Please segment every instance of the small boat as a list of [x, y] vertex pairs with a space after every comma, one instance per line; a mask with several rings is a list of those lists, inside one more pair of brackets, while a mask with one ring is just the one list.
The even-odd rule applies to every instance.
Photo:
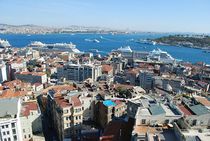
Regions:
[[100, 41], [96, 39], [94, 39], [93, 42], [98, 43], [100, 43]]
[[98, 53], [100, 51], [96, 49], [90, 49], [90, 52], [94, 53]]

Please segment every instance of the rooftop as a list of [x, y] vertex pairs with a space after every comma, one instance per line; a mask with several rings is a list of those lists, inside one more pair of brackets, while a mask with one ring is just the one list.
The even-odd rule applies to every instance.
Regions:
[[0, 99], [0, 117], [11, 116], [17, 115], [18, 111], [18, 100], [20, 99], [16, 98], [10, 98], [8, 99]]
[[161, 105], [154, 105], [150, 107], [149, 106], [149, 111], [150, 111], [152, 115], [156, 115], [165, 114], [166, 113], [162, 107]]
[[26, 95], [27, 95], [27, 91], [15, 91], [8, 89], [6, 91], [5, 89], [2, 93], [1, 95], [0, 93], [0, 99], [3, 98], [9, 98], [18, 97], [22, 97]]
[[196, 96], [195, 99], [200, 103], [205, 106], [209, 107], [210, 106], [210, 102], [207, 98], [199, 96]]
[[115, 104], [112, 100], [106, 100], [102, 102], [104, 103], [103, 104], [108, 107], [111, 106], [116, 106], [116, 102]]
[[188, 108], [181, 104], [177, 106], [179, 107], [179, 109], [183, 112], [185, 116], [189, 116], [194, 114], [189, 110], [187, 109]]
[[33, 110], [38, 110], [38, 106], [36, 102], [27, 102], [22, 104], [21, 115], [24, 116], [29, 116], [30, 115], [30, 111]]
[[113, 69], [111, 65], [102, 65], [102, 71], [105, 72], [109, 72]]
[[193, 112], [194, 113], [197, 115], [201, 115], [210, 113], [210, 111], [204, 106], [200, 104], [192, 106], [189, 107]]

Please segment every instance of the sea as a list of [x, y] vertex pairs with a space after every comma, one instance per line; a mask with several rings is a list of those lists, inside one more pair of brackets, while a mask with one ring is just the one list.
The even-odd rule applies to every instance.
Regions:
[[[122, 47], [126, 46], [130, 46], [132, 50], [141, 51], [151, 51], [158, 48], [169, 53], [170, 54], [175, 58], [184, 61], [192, 63], [200, 62], [201, 61], [210, 64], [210, 53], [206, 53], [201, 49], [182, 47], [163, 45], [156, 45], [133, 42], [136, 40], [143, 39], [152, 39], [160, 37], [170, 35], [166, 33], [153, 33], [119, 34], [108, 34], [86, 33], [78, 33], [72, 34], [68, 33], [70, 34], [30, 34], [32, 35], [26, 34], [0, 34], [0, 38], [6, 40], [8, 40], [13, 47], [22, 48], [20, 47], [25, 47], [33, 41], [40, 41], [44, 43], [68, 43], [73, 42], [71, 43], [76, 44], [76, 47], [81, 51], [88, 52], [92, 50], [98, 50], [99, 53], [103, 55], [107, 54], [113, 50]], [[92, 40], [97, 40], [100, 42], [95, 42]]]

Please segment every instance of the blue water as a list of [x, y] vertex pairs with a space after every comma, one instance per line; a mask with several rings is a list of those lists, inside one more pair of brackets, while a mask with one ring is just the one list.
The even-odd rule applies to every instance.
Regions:
[[[159, 48], [164, 51], [166, 51], [171, 54], [174, 58], [194, 63], [200, 61], [210, 64], [210, 54], [202, 52], [204, 50], [182, 47], [171, 46], [155, 45], [150, 45], [133, 42], [132, 40], [140, 39], [155, 38], [160, 37], [165, 35], [167, 34], [165, 34], [140, 33], [142, 34], [119, 34], [115, 35], [107, 34], [47, 34], [43, 35], [39, 34], [29, 36], [24, 34], [0, 34], [0, 38], [8, 40], [12, 46], [17, 47], [24, 47], [32, 41], [40, 41], [44, 43], [55, 43], [60, 42], [67, 43], [71, 42], [77, 45], [77, 48], [82, 51], [88, 51], [91, 49], [97, 49], [103, 54], [107, 53], [114, 49], [116, 49], [122, 46], [126, 46], [129, 45], [133, 50], [146, 51], [150, 51], [154, 49]], [[91, 42], [85, 41], [85, 39], [89, 39], [91, 40], [96, 39], [100, 41], [100, 43]]]

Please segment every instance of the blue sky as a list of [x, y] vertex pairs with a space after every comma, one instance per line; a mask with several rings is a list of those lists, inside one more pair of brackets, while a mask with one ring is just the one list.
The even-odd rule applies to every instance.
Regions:
[[63, 26], [74, 25], [95, 26], [108, 27], [116, 29], [125, 29], [143, 31], [173, 32], [199, 32], [210, 33], [210, 0], [0, 0], [0, 23], [13, 24], [33, 24], [49, 26]]

